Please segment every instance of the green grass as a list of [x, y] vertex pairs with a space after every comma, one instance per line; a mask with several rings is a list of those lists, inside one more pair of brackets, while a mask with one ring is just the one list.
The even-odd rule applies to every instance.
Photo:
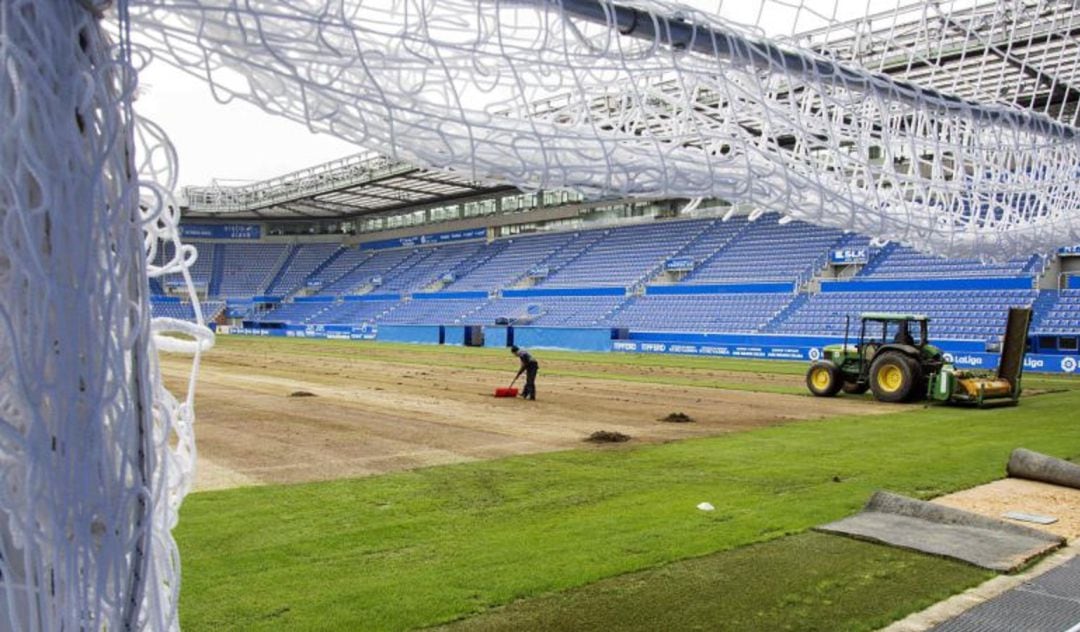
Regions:
[[[185, 629], [409, 629], [451, 621], [520, 599], [594, 583], [601, 579], [779, 538], [857, 511], [873, 490], [884, 488], [925, 498], [1000, 478], [1010, 449], [1021, 446], [1065, 457], [1080, 456], [1080, 426], [1074, 421], [1080, 398], [1076, 381], [1048, 380], [1057, 392], [1024, 399], [1020, 407], [981, 411], [935, 407], [879, 416], [794, 424], [727, 436], [653, 446], [587, 449], [420, 470], [366, 479], [195, 494], [186, 501], [177, 533], [185, 565], [180, 617]], [[890, 603], [874, 604], [868, 595], [864, 606], [876, 613], [855, 620], [875, 621], [892, 612]], [[694, 508], [702, 500], [717, 508], [708, 514]]]
[[478, 632], [541, 630], [549, 632], [571, 632], [583, 630], [620, 630], [624, 632], [650, 632], [661, 630], [787, 630], [832, 632], [878, 629], [909, 612], [920, 610], [944, 598], [991, 578], [992, 573], [958, 562], [846, 538], [816, 533], [806, 533], [603, 580], [578, 589], [529, 599], [447, 626], [446, 631], [467, 630]]
[[[487, 370], [504, 370], [493, 364], [491, 359], [505, 359], [510, 353], [502, 348], [471, 348], [455, 346], [288, 338], [267, 338], [232, 336], [219, 336], [217, 347], [228, 349], [241, 349], [250, 354], [293, 352], [315, 357], [328, 357], [384, 360], [398, 364], [422, 363], [426, 365], [435, 362], [441, 366]], [[782, 361], [655, 354], [610, 353], [540, 350], [535, 353], [546, 361], [584, 364], [617, 370], [623, 367], [655, 367], [693, 369], [713, 371], [750, 372], [785, 375], [804, 375], [807, 363]]]
[[[803, 395], [809, 396], [800, 379], [784, 384], [762, 382], [748, 383], [717, 376], [717, 371], [736, 374], [748, 373], [766, 375], [801, 376], [805, 373], [806, 363], [737, 359], [718, 359], [703, 357], [650, 354], [596, 353], [542, 350], [535, 353], [541, 361], [543, 375], [631, 382]], [[294, 352], [313, 359], [328, 358], [385, 362], [396, 365], [427, 367], [434, 365], [450, 369], [484, 370], [505, 374], [509, 355], [504, 348], [469, 348], [448, 346], [303, 339], [268, 339], [226, 336], [219, 338], [218, 346], [256, 356], [260, 353], [273, 354]], [[661, 373], [672, 370], [679, 371], [676, 375]]]

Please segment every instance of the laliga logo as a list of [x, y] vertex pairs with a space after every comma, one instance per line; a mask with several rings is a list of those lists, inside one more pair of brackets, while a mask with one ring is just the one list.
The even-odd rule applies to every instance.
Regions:
[[1064, 372], [1069, 373], [1074, 372], [1077, 368], [1077, 362], [1075, 358], [1070, 357], [1066, 357], [1061, 360], [1061, 368]]
[[1040, 369], [1044, 367], [1045, 362], [1040, 359], [1033, 358], [1029, 356], [1025, 358], [1024, 363], [1025, 368], [1032, 369]]
[[821, 351], [817, 348], [810, 348], [808, 352], [808, 356], [810, 360], [815, 361], [819, 360], [821, 356]]
[[971, 355], [954, 356], [951, 354], [943, 354], [943, 358], [948, 362], [956, 364], [958, 366], [982, 366], [984, 362], [983, 358]]

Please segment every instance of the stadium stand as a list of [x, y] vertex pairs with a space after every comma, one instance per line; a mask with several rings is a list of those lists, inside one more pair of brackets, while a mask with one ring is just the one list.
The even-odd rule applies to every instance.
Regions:
[[608, 231], [599, 229], [576, 233], [571, 241], [537, 266], [547, 269], [546, 274], [540, 274], [532, 278], [537, 280], [550, 277], [552, 273], [570, 266], [576, 260], [588, 252], [590, 248], [606, 237]]
[[431, 254], [429, 248], [414, 249], [401, 249], [376, 251], [369, 256], [363, 257], [358, 264], [350, 269], [341, 276], [321, 289], [318, 293], [327, 294], [360, 294], [367, 290], [382, 286], [384, 280], [394, 274], [400, 274]]
[[267, 288], [265, 294], [271, 296], [289, 296], [304, 287], [305, 283], [319, 268], [330, 260], [341, 247], [338, 243], [317, 243], [313, 244], [301, 244], [294, 247], [276, 275]]
[[294, 302], [290, 303], [283, 303], [268, 312], [255, 316], [253, 320], [296, 324], [307, 324], [333, 307], [334, 303], [321, 303]]
[[[213, 267], [214, 248], [208, 244], [198, 245], [199, 245], [197, 257], [193, 265], [189, 270], [193, 282], [196, 287], [206, 288], [209, 286], [211, 274]], [[172, 242], [165, 242], [159, 249], [155, 258], [156, 265], [162, 265], [173, 258], [175, 251]], [[173, 275], [164, 278], [162, 285], [166, 285], [171, 281], [175, 281], [179, 276]]]
[[672, 258], [690, 259], [698, 267], [714, 256], [743, 230], [747, 227], [748, 223], [746, 216], [737, 216], [725, 222], [717, 220], [711, 221], [699, 235], [674, 254]]
[[788, 314], [782, 321], [773, 323], [769, 328], [770, 333], [818, 335], [843, 335], [847, 316], [851, 318], [853, 334], [857, 326], [860, 313], [871, 311], [922, 313], [931, 317], [930, 334], [932, 339], [968, 339], [997, 340], [1004, 332], [1004, 314], [1009, 306], [1027, 306], [1033, 303], [1037, 295], [1036, 290], [962, 290], [958, 291], [882, 292], [846, 292], [822, 293], [809, 296], [801, 306]]
[[401, 304], [398, 299], [392, 300], [348, 301], [331, 304], [322, 312], [310, 317], [306, 322], [315, 322], [323, 324], [357, 325], [374, 322]]
[[561, 296], [556, 297], [500, 298], [484, 304], [481, 308], [462, 319], [462, 324], [493, 324], [498, 319], [504, 318], [524, 324], [555, 327], [572, 327], [607, 326], [605, 319], [627, 301], [626, 296]]
[[1072, 289], [1057, 291], [1044, 291], [1037, 302], [1035, 329], [1039, 334], [1060, 333], [1073, 334], [1080, 333], [1080, 290]]
[[330, 259], [315, 270], [306, 281], [306, 285], [320, 290], [324, 290], [333, 283], [340, 280], [346, 275], [368, 261], [375, 253], [371, 251], [363, 251], [355, 247], [345, 247], [333, 254]]
[[461, 274], [445, 288], [455, 291], [491, 291], [506, 287], [513, 287], [526, 277], [532, 268], [548, 265], [551, 258], [559, 251], [577, 238], [577, 234], [556, 233], [551, 234], [510, 238], [494, 241], [491, 247], [498, 250], [484, 262]]
[[290, 252], [292, 247], [282, 244], [217, 244], [214, 249], [214, 275], [211, 281], [209, 295], [213, 298], [246, 297], [263, 294]]
[[477, 311], [483, 304], [481, 299], [414, 300], [403, 300], [398, 306], [381, 318], [379, 322], [391, 324], [453, 324], [461, 322], [471, 313]]
[[605, 321], [614, 326], [640, 330], [663, 331], [751, 333], [757, 332], [790, 303], [793, 297], [791, 293], [678, 295], [642, 296], [632, 298], [627, 304]]
[[991, 262], [984, 263], [974, 259], [947, 259], [924, 255], [910, 248], [891, 243], [880, 251], [860, 273], [859, 277], [890, 278], [921, 278], [929, 276], [953, 278], [959, 278], [975, 276], [986, 277], [999, 277], [1029, 275], [1038, 273], [1045, 260], [1040, 255], [998, 263]]
[[414, 265], [397, 269], [387, 274], [379, 291], [390, 291], [409, 292], [424, 289], [439, 281], [445, 275], [453, 275], [456, 268], [477, 255], [484, 246], [483, 242], [471, 242], [424, 248], [428, 256], [416, 259]]
[[[287, 301], [266, 312], [236, 311], [253, 320], [294, 324], [494, 324], [497, 318], [543, 326], [605, 326], [654, 331], [843, 335], [844, 319], [864, 311], [910, 311], [930, 314], [932, 337], [994, 341], [1001, 333], [1006, 306], [1035, 305], [1034, 332], [1075, 333], [1080, 327], [1080, 291], [1012, 290], [816, 292], [805, 281], [830, 274], [829, 253], [836, 249], [866, 250], [870, 259], [855, 275], [855, 281], [935, 279], [1013, 278], [1030, 279], [1032, 288], [1051, 260], [1041, 256], [996, 263], [928, 257], [893, 243], [877, 249], [864, 237], [796, 222], [780, 224], [776, 214], [765, 214], [753, 222], [741, 214], [728, 219], [668, 220], [586, 230], [519, 235], [487, 242], [473, 241], [373, 250], [330, 243], [273, 244], [205, 242], [192, 272], [197, 285], [208, 288], [210, 298], [242, 299], [261, 294], [281, 296], [315, 292], [324, 302]], [[782, 281], [799, 285], [801, 292], [756, 290], [732, 294], [708, 285]], [[602, 296], [549, 296], [569, 289], [624, 287], [628, 292]], [[155, 303], [155, 313], [192, 317], [189, 305]], [[693, 262], [682, 278], [664, 274], [667, 261]], [[537, 285], [540, 296], [502, 297], [500, 291]], [[655, 294], [640, 291], [644, 283], [659, 283], [669, 290]], [[155, 295], [168, 290], [168, 279], [151, 284]], [[446, 298], [408, 299], [418, 292], [441, 294]], [[157, 257], [159, 263], [172, 255], [167, 243]], [[370, 294], [374, 300], [341, 300], [346, 296]], [[474, 298], [457, 298], [459, 292], [477, 292]], [[405, 294], [405, 299], [381, 296], [386, 292]], [[225, 306], [212, 302], [216, 315]]]
[[[765, 214], [756, 221], [747, 223], [744, 228], [734, 235], [711, 257], [707, 259], [686, 277], [685, 281], [693, 283], [729, 283], [762, 280], [803, 280], [809, 278], [816, 269], [824, 265], [829, 250], [838, 246], [844, 237], [841, 231], [822, 228], [800, 222], [778, 223], [776, 214]], [[732, 230], [720, 224], [720, 230]]]
[[[194, 321], [195, 313], [191, 303], [174, 301], [151, 301], [152, 317], [163, 317]], [[217, 318], [225, 309], [225, 303], [220, 301], [208, 301], [200, 303], [205, 322], [210, 322]]]
[[645, 280], [657, 271], [663, 263], [701, 233], [708, 225], [700, 221], [650, 223], [644, 225], [610, 229], [577, 256], [558, 267], [542, 284], [547, 287], [576, 287], [590, 285], [630, 286]]

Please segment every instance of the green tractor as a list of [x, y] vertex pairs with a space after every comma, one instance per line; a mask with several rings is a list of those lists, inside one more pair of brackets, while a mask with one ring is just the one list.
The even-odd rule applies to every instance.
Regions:
[[900, 402], [925, 397], [930, 376], [941, 370], [944, 360], [941, 350], [928, 342], [928, 317], [924, 315], [884, 313], [866, 313], [861, 315], [861, 325], [857, 344], [849, 346], [847, 333], [843, 344], [826, 346], [823, 350], [823, 358], [812, 363], [806, 375], [806, 384], [813, 395], [825, 397], [834, 396], [841, 391], [851, 394], [861, 394], [870, 389], [877, 400], [889, 402]]
[[988, 406], [1017, 404], [1021, 391], [1021, 380], [1028, 333], [1032, 312], [1031, 308], [1010, 308], [997, 371], [992, 373], [956, 369], [928, 339], [928, 319], [925, 315], [881, 313], [866, 313], [861, 316], [861, 328], [857, 344], [849, 346], [847, 331], [843, 344], [825, 346], [822, 359], [812, 363], [806, 375], [806, 385], [815, 396], [830, 397], [841, 391], [860, 395], [870, 389], [878, 401], [897, 402], [928, 398], [934, 402], [965, 405]]

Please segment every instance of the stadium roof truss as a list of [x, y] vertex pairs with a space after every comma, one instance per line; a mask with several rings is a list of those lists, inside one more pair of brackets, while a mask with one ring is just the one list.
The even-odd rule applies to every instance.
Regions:
[[468, 181], [449, 172], [421, 169], [413, 165], [369, 153], [364, 153], [318, 165], [272, 179], [238, 187], [187, 187], [184, 192], [189, 206], [185, 214], [188, 218], [210, 218], [284, 220], [337, 220], [365, 216], [389, 214], [416, 207], [453, 201], [507, 190], [508, 186], [497, 186]]
[[[876, 15], [870, 15], [777, 40], [818, 52], [839, 64], [860, 67], [888, 77], [915, 90], [929, 90], [970, 102], [1003, 105], [1018, 113], [1034, 114], [1074, 136], [1080, 110], [1080, 3], [1070, 0], [1010, 4], [1011, 29], [1000, 29], [1002, 6], [995, 2], [979, 4], [969, 9], [940, 13], [935, 2], [919, 2]], [[363, 153], [249, 185], [186, 187], [187, 218], [287, 220], [339, 220], [384, 215], [512, 190], [508, 184], [475, 182], [449, 171], [425, 169], [372, 153]], [[562, 95], [529, 104], [531, 118], [557, 121], [578, 116], [572, 95]], [[589, 117], [596, 121], [611, 121], [623, 128], [662, 126], [663, 120], [616, 123], [620, 107], [608, 95], [592, 100]], [[722, 94], [702, 95], [693, 106], [719, 125], [725, 125], [720, 114], [728, 104]], [[769, 133], [761, 120], [745, 116], [738, 123], [753, 136]], [[679, 91], [678, 78], [656, 84], [654, 95]], [[777, 148], [791, 147], [797, 140], [781, 131], [771, 140]], [[781, 85], [775, 91], [797, 96], [804, 88], [798, 85]], [[816, 96], [810, 95], [803, 107], [815, 108]]]

